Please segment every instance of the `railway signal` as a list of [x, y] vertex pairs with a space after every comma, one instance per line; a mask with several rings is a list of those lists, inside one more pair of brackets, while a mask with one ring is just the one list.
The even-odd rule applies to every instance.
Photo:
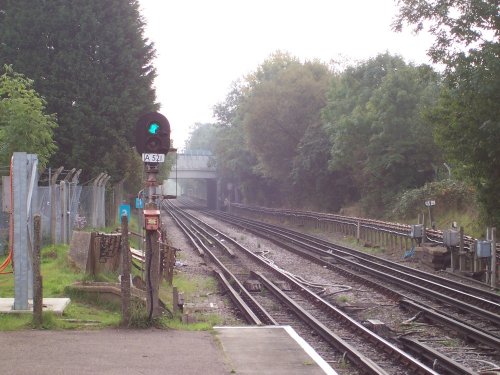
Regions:
[[170, 148], [170, 125], [168, 119], [158, 112], [151, 112], [143, 115], [139, 118], [136, 124], [136, 149], [139, 154], [167, 154]]
[[137, 152], [142, 155], [142, 159], [144, 163], [146, 178], [144, 191], [146, 195], [146, 201], [143, 206], [143, 225], [146, 251], [145, 258], [145, 266], [147, 293], [147, 308], [149, 312], [149, 320], [160, 315], [161, 311], [159, 304], [159, 291], [161, 267], [160, 265], [161, 253], [160, 249], [161, 245], [160, 234], [162, 230], [161, 217], [156, 194], [157, 182], [157, 176], [159, 172], [159, 163], [164, 162], [165, 156], [170, 151], [170, 124], [166, 117], [156, 111], [142, 115], [136, 123], [135, 143]]

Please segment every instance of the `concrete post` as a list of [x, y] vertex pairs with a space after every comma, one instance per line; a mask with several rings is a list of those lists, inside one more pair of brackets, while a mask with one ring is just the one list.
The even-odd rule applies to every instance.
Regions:
[[98, 226], [98, 185], [105, 174], [104, 173], [100, 173], [95, 179], [92, 184], [92, 212], [91, 225], [93, 228], [97, 228]]
[[62, 242], [68, 245], [70, 237], [70, 227], [71, 197], [71, 191], [70, 182], [73, 175], [76, 171], [76, 168], [72, 168], [65, 177], [63, 181], [61, 181], [61, 196], [62, 218], [61, 222], [62, 232]]
[[103, 227], [106, 226], [106, 202], [105, 198], [106, 190], [106, 185], [109, 180], [111, 176], [106, 174], [104, 178], [101, 181], [99, 187], [99, 205], [100, 209], [99, 222], [99, 226]]
[[13, 207], [12, 206], [13, 216], [13, 232], [14, 238], [10, 240], [13, 241], [14, 259], [14, 303], [13, 310], [28, 310], [28, 277], [29, 267], [28, 260], [29, 258], [26, 228], [27, 218], [27, 190], [28, 186], [27, 181], [28, 174], [27, 155], [25, 152], [17, 152], [13, 154], [12, 171], [11, 177], [12, 181]]

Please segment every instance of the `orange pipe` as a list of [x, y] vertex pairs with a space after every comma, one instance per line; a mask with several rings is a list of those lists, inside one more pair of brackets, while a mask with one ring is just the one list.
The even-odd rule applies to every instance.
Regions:
[[10, 205], [10, 209], [9, 232], [9, 254], [5, 261], [0, 265], [0, 274], [6, 274], [11, 273], [14, 271], [7, 272], [3, 272], [12, 262], [14, 248], [13, 247], [13, 237], [14, 233], [13, 222], [13, 180], [12, 171], [13, 157], [11, 157], [10, 170], [10, 201], [11, 199]]

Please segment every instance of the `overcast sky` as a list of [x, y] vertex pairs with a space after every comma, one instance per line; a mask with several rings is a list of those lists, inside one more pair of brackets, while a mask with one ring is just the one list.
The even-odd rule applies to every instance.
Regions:
[[225, 99], [232, 82], [253, 71], [276, 50], [286, 51], [303, 60], [319, 59], [327, 63], [331, 60], [346, 59], [350, 61], [364, 60], [386, 51], [403, 56], [407, 61], [417, 63], [431, 63], [425, 53], [432, 41], [425, 35], [414, 36], [411, 32], [395, 33], [391, 31], [391, 24], [396, 14], [396, 0], [176, 0], [139, 0], [142, 14], [147, 24], [145, 37], [154, 42], [157, 53], [155, 64], [158, 76], [155, 82], [157, 98], [161, 105], [161, 112], [170, 120], [175, 147], [182, 148], [194, 123], [214, 122], [212, 115], [212, 107]]

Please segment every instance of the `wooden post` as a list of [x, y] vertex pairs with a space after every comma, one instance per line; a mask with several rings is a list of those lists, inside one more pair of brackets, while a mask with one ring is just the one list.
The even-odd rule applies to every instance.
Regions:
[[43, 307], [43, 289], [42, 278], [40, 269], [41, 259], [41, 216], [38, 214], [34, 216], [34, 237], [33, 260], [33, 278], [34, 282], [33, 289], [33, 323], [36, 328], [40, 328], [43, 322], [43, 317], [42, 313]]
[[161, 312], [159, 306], [159, 295], [160, 273], [160, 259], [159, 236], [157, 231], [146, 231], [146, 273], [147, 299], [147, 304], [149, 319], [159, 316]]
[[356, 233], [356, 238], [358, 244], [360, 240], [360, 221], [357, 222]]
[[122, 263], [121, 286], [122, 304], [121, 302], [122, 312], [122, 324], [126, 326], [130, 325], [130, 310], [131, 288], [130, 277], [131, 269], [130, 250], [128, 232], [128, 218], [126, 214], [121, 216], [121, 243]]
[[176, 314], [179, 310], [179, 296], [178, 289], [177, 287], [173, 287], [173, 304], [172, 309], [173, 307], [173, 313]]

